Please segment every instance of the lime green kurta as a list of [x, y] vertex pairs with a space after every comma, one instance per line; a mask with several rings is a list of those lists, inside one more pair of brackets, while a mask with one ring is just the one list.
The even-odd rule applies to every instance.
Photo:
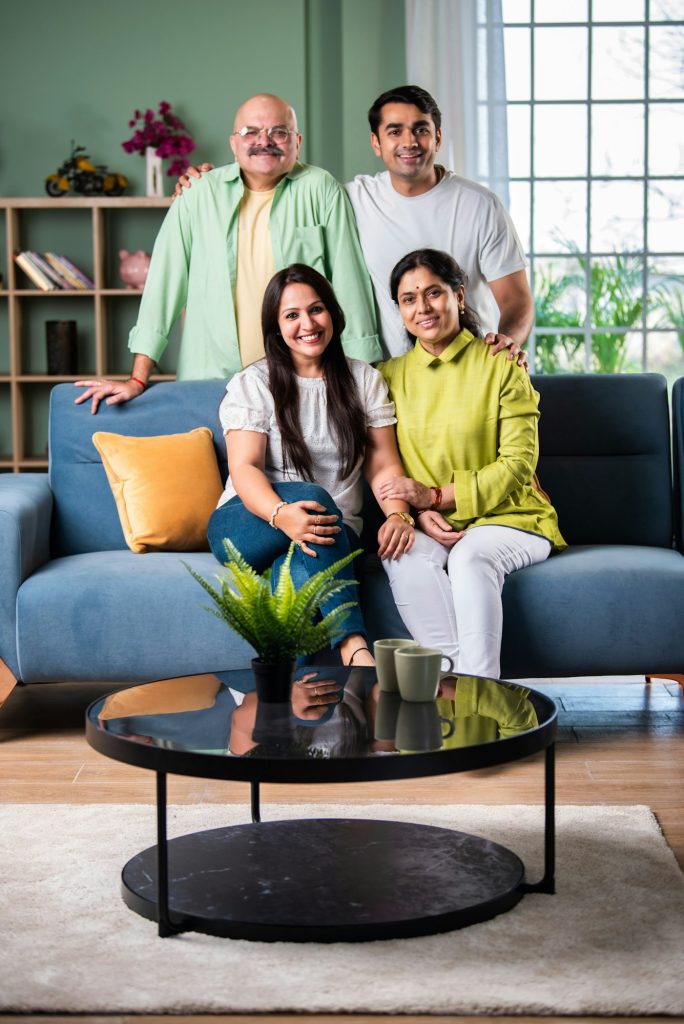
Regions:
[[532, 703], [527, 698], [530, 690], [525, 689], [515, 690], [502, 683], [483, 678], [460, 675], [457, 679], [454, 699], [438, 698], [436, 702], [439, 714], [454, 723], [454, 733], [443, 742], [442, 749], [450, 749], [483, 743], [518, 735], [537, 727], [539, 723]]
[[566, 546], [560, 533], [555, 510], [532, 484], [538, 457], [538, 398], [525, 371], [503, 355], [492, 358], [491, 349], [464, 328], [439, 357], [433, 357], [418, 342], [410, 352], [379, 365], [396, 406], [398, 446], [407, 475], [430, 487], [453, 484], [456, 509], [443, 515], [457, 531], [484, 525], [504, 525], [548, 538], [558, 551]]

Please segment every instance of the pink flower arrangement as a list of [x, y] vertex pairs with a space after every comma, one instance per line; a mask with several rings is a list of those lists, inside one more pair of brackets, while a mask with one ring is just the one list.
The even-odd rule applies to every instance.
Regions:
[[155, 147], [157, 156], [165, 159], [173, 156], [177, 157], [168, 168], [167, 175], [175, 177], [183, 174], [190, 162], [184, 158], [195, 149], [195, 143], [187, 133], [186, 125], [172, 112], [171, 105], [167, 101], [159, 102], [158, 117], [150, 107], [144, 113], [135, 109], [133, 118], [129, 122], [129, 127], [135, 129], [133, 136], [122, 143], [122, 148], [128, 153], [138, 152], [144, 156], [147, 147]]

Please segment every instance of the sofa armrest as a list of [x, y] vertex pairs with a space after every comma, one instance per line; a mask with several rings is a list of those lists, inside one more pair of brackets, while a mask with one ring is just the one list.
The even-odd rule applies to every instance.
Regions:
[[18, 665], [16, 642], [16, 610], [17, 592], [23, 581], [50, 558], [50, 531], [53, 503], [47, 473], [41, 474], [4, 474], [0, 476], [0, 657], [17, 677]]
[[672, 450], [673, 458], [673, 496], [674, 502], [673, 513], [675, 544], [679, 551], [684, 551], [684, 488], [682, 478], [684, 471], [684, 378], [679, 378], [674, 384], [672, 394]]

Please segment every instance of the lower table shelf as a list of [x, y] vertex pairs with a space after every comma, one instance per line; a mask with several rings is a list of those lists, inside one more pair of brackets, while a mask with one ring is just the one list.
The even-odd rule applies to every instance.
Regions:
[[[263, 822], [223, 828], [183, 836], [168, 841], [168, 910], [172, 931], [192, 930], [226, 937], [264, 941], [361, 941], [423, 935], [447, 931], [486, 920], [513, 907], [524, 895], [524, 864], [507, 848], [482, 838], [452, 830], [402, 822], [355, 819], [316, 819]], [[157, 847], [153, 846], [130, 859], [122, 872], [122, 894], [127, 905], [145, 918], [157, 921]]]

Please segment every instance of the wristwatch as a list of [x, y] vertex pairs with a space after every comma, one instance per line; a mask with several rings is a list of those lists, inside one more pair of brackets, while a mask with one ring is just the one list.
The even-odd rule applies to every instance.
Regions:
[[398, 516], [405, 522], [412, 527], [415, 527], [415, 521], [413, 517], [407, 512], [401, 511], [395, 511], [390, 513], [386, 516], [386, 520], [393, 516]]

